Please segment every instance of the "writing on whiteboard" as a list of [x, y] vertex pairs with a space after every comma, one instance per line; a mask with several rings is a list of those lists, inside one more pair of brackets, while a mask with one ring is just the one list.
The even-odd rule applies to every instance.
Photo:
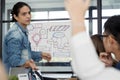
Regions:
[[29, 37], [30, 43], [31, 41], [31, 46], [33, 51], [42, 51], [52, 53], [50, 54], [54, 57], [70, 57], [70, 45], [69, 41], [70, 43], [71, 33], [71, 28], [70, 23], [66, 22], [50, 22], [52, 23], [48, 22], [50, 23], [33, 23], [28, 26]]

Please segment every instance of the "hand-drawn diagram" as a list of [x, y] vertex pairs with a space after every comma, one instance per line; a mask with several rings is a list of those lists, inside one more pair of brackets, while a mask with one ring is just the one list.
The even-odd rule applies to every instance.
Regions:
[[66, 22], [53, 22], [55, 23], [51, 22], [52, 23], [48, 22], [50, 23], [33, 23], [28, 26], [29, 37], [31, 44], [32, 50], [37, 51], [43, 51], [51, 53], [52, 56], [55, 57], [70, 57], [70, 46], [69, 41], [71, 37], [71, 28], [70, 23]]

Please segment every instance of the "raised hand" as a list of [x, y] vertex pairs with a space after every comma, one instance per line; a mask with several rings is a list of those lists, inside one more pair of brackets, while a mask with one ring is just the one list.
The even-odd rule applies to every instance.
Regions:
[[66, 9], [68, 12], [72, 21], [72, 22], [73, 30], [72, 28], [73, 32], [73, 35], [83, 31], [85, 31], [85, 26], [84, 21], [85, 13], [89, 6], [90, 0], [65, 0], [65, 3], [64, 1]]
[[73, 18], [78, 19], [76, 18], [80, 19], [78, 18], [84, 18], [86, 10], [87, 10], [90, 2], [90, 0], [65, 0], [65, 6], [67, 11], [69, 12], [71, 19], [75, 19]]

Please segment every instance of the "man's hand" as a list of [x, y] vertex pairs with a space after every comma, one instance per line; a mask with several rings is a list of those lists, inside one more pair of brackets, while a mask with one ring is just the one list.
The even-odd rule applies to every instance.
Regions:
[[51, 59], [51, 57], [50, 53], [47, 53], [43, 52], [42, 54], [42, 58], [48, 61], [48, 63]]
[[109, 67], [107, 66], [112, 66], [113, 64], [113, 59], [111, 55], [112, 54], [105, 53], [107, 52], [104, 52], [100, 53], [100, 60], [105, 63], [106, 66]]
[[38, 69], [34, 61], [32, 59], [27, 61], [26, 62], [23, 66], [24, 67], [28, 68], [32, 68], [32, 70], [38, 70]]
[[72, 31], [73, 29], [72, 34], [74, 35], [80, 32], [81, 32], [85, 31], [85, 27], [84, 20], [85, 14], [88, 8], [90, 1], [91, 0], [65, 0], [65, 3], [64, 1], [66, 9], [68, 12], [72, 21], [72, 27], [73, 25], [72, 29], [73, 27]]
[[65, 0], [65, 6], [67, 11], [69, 12], [71, 19], [76, 19], [80, 20], [80, 18], [84, 18], [86, 10], [87, 10], [90, 2], [90, 0]]

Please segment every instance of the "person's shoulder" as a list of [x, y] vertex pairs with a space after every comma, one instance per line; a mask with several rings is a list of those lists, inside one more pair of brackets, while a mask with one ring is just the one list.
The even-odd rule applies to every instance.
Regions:
[[13, 24], [8, 31], [8, 33], [13, 33], [18, 31], [18, 26], [15, 24]]
[[115, 66], [116, 69], [120, 70], [120, 62], [118, 62]]
[[21, 39], [21, 37], [22, 37], [20, 32], [17, 26], [17, 25], [14, 24], [8, 31], [5, 37], [5, 38], [9, 39], [13, 38], [12, 39], [16, 38], [14, 39]]

